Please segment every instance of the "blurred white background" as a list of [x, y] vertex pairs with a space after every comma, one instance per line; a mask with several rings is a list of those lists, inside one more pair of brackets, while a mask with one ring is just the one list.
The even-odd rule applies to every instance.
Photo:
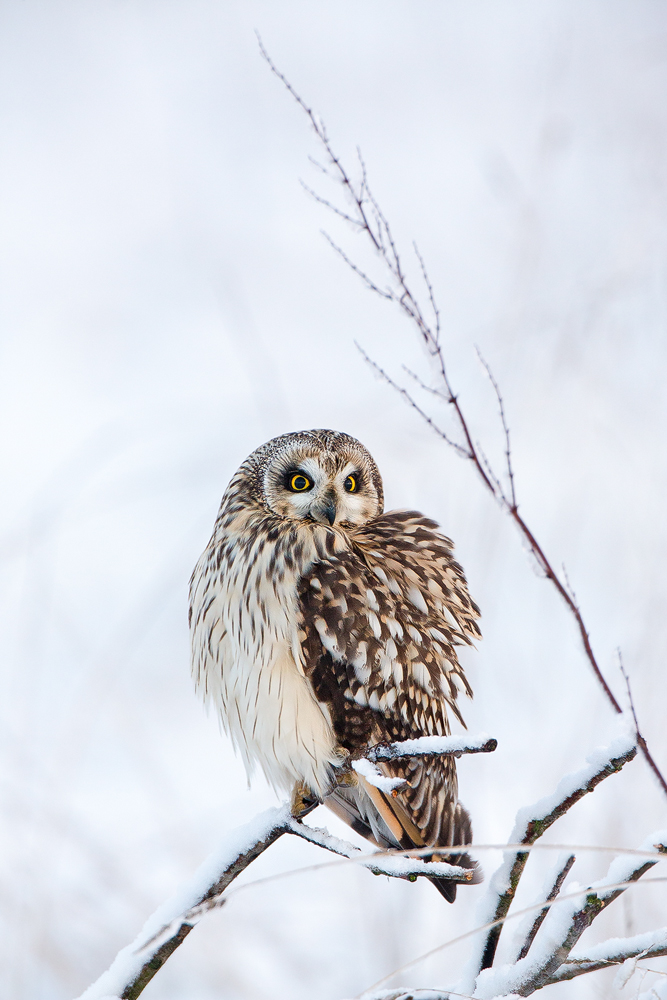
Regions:
[[[503, 458], [495, 402], [473, 348], [478, 343], [502, 386], [511, 427], [521, 508], [557, 567], [565, 562], [610, 684], [624, 698], [615, 652], [621, 646], [642, 724], [655, 756], [667, 767], [665, 664], [667, 649], [666, 505], [667, 9], [657, 0], [389, 0], [272, 3], [255, 0], [6, 0], [0, 7], [2, 337], [0, 383], [2, 469], [0, 559], [2, 766], [2, 996], [15, 1000], [68, 1000], [98, 976], [151, 912], [213, 848], [220, 835], [276, 801], [259, 777], [248, 791], [242, 766], [194, 696], [188, 670], [187, 584], [229, 478], [251, 449], [280, 432], [323, 425], [349, 431], [369, 446], [385, 476], [387, 507], [415, 507], [438, 519], [453, 540], [483, 614], [484, 643], [465, 657], [476, 695], [466, 714], [471, 731], [487, 730], [500, 740], [497, 753], [460, 761], [460, 787], [481, 844], [507, 838], [517, 808], [541, 796], [614, 732], [615, 721], [583, 657], [572, 623], [550, 587], [533, 572], [515, 532], [472, 475], [362, 363], [354, 340], [397, 376], [403, 361], [428, 376], [428, 366], [405, 320], [363, 289], [317, 233], [323, 225], [354, 254], [362, 243], [302, 193], [298, 177], [332, 195], [307, 158], [318, 151], [305, 119], [257, 53], [256, 28], [277, 64], [325, 120], [335, 146], [351, 162], [360, 143], [374, 189], [408, 258], [415, 238], [428, 264], [441, 309], [451, 375], [488, 454]], [[147, 1000], [341, 1000], [471, 925], [481, 887], [462, 891], [452, 908], [428, 885], [390, 882], [343, 865], [245, 889], [197, 928], [144, 993]], [[639, 759], [576, 807], [549, 835], [550, 842], [635, 846], [667, 820], [667, 803]], [[633, 933], [667, 923], [665, 893], [646, 886], [617, 903], [587, 938]], [[313, 846], [284, 840], [257, 861], [242, 881], [331, 860]], [[399, 979], [417, 986], [451, 984], [466, 952], [444, 952]], [[630, 997], [638, 980], [617, 994], [611, 972], [550, 989], [553, 998]], [[603, 874], [609, 858], [586, 854], [572, 873], [580, 881]], [[555, 858], [539, 856], [526, 871], [525, 901]], [[313, 821], [342, 829], [320, 809]], [[500, 856], [482, 852], [487, 874]]]

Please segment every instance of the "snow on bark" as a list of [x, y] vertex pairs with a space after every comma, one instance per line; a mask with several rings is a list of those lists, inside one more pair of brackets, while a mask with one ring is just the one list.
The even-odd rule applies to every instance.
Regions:
[[[607, 746], [598, 748], [587, 757], [585, 766], [561, 779], [554, 792], [530, 806], [519, 809], [509, 843], [532, 844], [561, 816], [584, 795], [593, 790], [599, 782], [619, 769], [636, 754], [636, 738], [625, 730]], [[528, 856], [527, 852], [513, 850], [505, 853], [501, 864], [490, 879], [487, 891], [480, 901], [476, 913], [476, 922], [482, 928], [473, 946], [471, 955], [456, 990], [464, 994], [472, 994], [481, 969], [491, 967], [502, 925], [499, 921], [506, 917]], [[488, 924], [496, 924], [489, 929]]]
[[352, 761], [352, 769], [364, 778], [367, 782], [386, 794], [391, 794], [391, 792], [405, 785], [406, 781], [401, 778], [391, 778], [383, 775], [375, 765], [367, 757]]
[[120, 951], [110, 967], [81, 996], [78, 1000], [103, 1000], [110, 997], [122, 997], [139, 975], [152, 954], [158, 951], [164, 941], [184, 927], [191, 929], [205, 911], [198, 914], [191, 913], [208, 897], [212, 887], [234, 866], [238, 859], [246, 855], [280, 829], [285, 828], [290, 818], [289, 806], [284, 806], [265, 811], [243, 826], [231, 831], [224, 836], [216, 849], [202, 864], [190, 879], [150, 916], [133, 942]]
[[627, 938], [612, 938], [582, 950], [572, 951], [569, 957], [569, 962], [580, 964], [604, 961], [614, 963], [629, 958], [633, 958], [644, 952], [660, 948], [667, 948], [667, 927], [663, 927]]
[[431, 756], [452, 755], [457, 757], [469, 753], [492, 752], [497, 748], [497, 741], [483, 733], [475, 737], [471, 737], [467, 735], [453, 736], [429, 736], [398, 742], [386, 744], [380, 744], [364, 752], [364, 758], [372, 762], [384, 761], [413, 756]]
[[403, 878], [413, 878], [418, 876], [445, 877], [458, 883], [469, 883], [475, 873], [469, 869], [441, 862], [426, 862], [418, 858], [380, 852], [369, 854], [353, 845], [330, 834], [327, 830], [312, 827], [294, 819], [287, 830], [292, 833], [343, 857], [348, 858], [376, 873]]
[[644, 841], [638, 850], [657, 854], [656, 860], [651, 860], [629, 855], [621, 855], [614, 859], [604, 877], [588, 886], [570, 885], [567, 896], [553, 903], [528, 955], [515, 963], [483, 970], [478, 976], [473, 996], [482, 1000], [488, 1000], [514, 991], [525, 997], [545, 985], [569, 957], [570, 950], [600, 911], [626, 889], [625, 883], [635, 881], [646, 871], [658, 863], [667, 831], [659, 831]]

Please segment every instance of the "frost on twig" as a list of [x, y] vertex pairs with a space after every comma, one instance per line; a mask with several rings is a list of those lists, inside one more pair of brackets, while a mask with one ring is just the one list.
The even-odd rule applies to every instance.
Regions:
[[470, 883], [475, 875], [473, 870], [441, 862], [427, 862], [415, 857], [408, 857], [390, 852], [376, 852], [369, 854], [349, 843], [333, 836], [324, 830], [311, 827], [295, 819], [289, 825], [288, 832], [339, 855], [356, 861], [377, 875], [385, 875], [415, 881], [418, 876], [446, 878], [457, 883]]
[[[540, 800], [532, 806], [519, 809], [509, 843], [532, 844], [560, 817], [587, 793], [592, 792], [601, 781], [618, 771], [637, 754], [635, 740], [628, 736], [620, 736], [608, 747], [599, 749], [588, 757], [586, 765], [578, 771], [563, 778], [552, 795]], [[508, 913], [528, 858], [528, 852], [515, 851], [507, 853], [501, 865], [491, 878], [486, 898], [483, 902], [480, 922], [485, 924], [492, 921], [501, 921]], [[493, 962], [502, 927], [501, 922], [492, 927], [480, 942], [478, 955], [472, 959], [470, 971], [474, 977], [478, 971], [491, 967]]]
[[626, 938], [613, 938], [582, 951], [574, 951], [569, 954], [568, 959], [548, 980], [547, 985], [572, 979], [583, 974], [622, 964], [630, 960], [658, 958], [667, 955], [667, 926], [651, 931]]
[[378, 744], [362, 752], [366, 760], [373, 762], [386, 761], [415, 756], [435, 756], [448, 755], [459, 757], [464, 754], [486, 753], [494, 751], [497, 747], [497, 741], [486, 734], [481, 734], [477, 737], [459, 736], [429, 736], [394, 743]]

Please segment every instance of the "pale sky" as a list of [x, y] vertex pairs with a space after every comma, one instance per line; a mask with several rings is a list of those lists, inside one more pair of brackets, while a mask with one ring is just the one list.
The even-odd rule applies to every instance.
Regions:
[[[472, 474], [362, 362], [355, 341], [398, 379], [402, 363], [432, 377], [408, 322], [361, 286], [319, 234], [323, 227], [356, 259], [375, 267], [359, 238], [304, 194], [299, 177], [328, 197], [339, 197], [308, 159], [319, 154], [306, 119], [260, 58], [255, 30], [283, 72], [325, 121], [334, 144], [353, 169], [358, 144], [415, 284], [414, 239], [426, 260], [439, 304], [451, 376], [486, 452], [500, 467], [503, 447], [493, 394], [474, 352], [478, 344], [502, 387], [511, 428], [520, 507], [557, 567], [565, 563], [604, 670], [619, 699], [624, 697], [615, 651], [621, 647], [646, 737], [667, 768], [664, 665], [667, 652], [666, 509], [667, 12], [660, 2], [532, 0], [340, 0], [334, 3], [189, 0], [6, 0], [0, 6], [0, 444], [4, 487], [0, 493], [0, 702], [6, 802], [0, 865], [4, 996], [25, 1000], [67, 1000], [81, 992], [133, 937], [149, 913], [208, 855], [220, 835], [277, 801], [259, 777], [248, 791], [243, 767], [194, 696], [188, 667], [187, 582], [211, 529], [223, 489], [240, 462], [263, 441], [285, 431], [325, 425], [350, 432], [367, 444], [384, 475], [388, 507], [413, 507], [438, 520], [454, 541], [482, 615], [484, 642], [465, 657], [476, 700], [463, 710], [472, 733], [485, 730], [500, 740], [496, 754], [460, 761], [460, 790], [480, 844], [507, 840], [517, 808], [552, 791], [560, 777], [613, 735], [615, 721], [590, 673], [561, 602], [533, 571], [517, 535]], [[332, 868], [247, 890], [201, 924], [143, 994], [149, 1000], [342, 1000], [471, 924], [482, 887], [462, 891], [451, 908], [428, 886], [390, 882], [350, 868]], [[551, 842], [635, 846], [666, 823], [664, 804], [641, 760], [582, 802], [550, 836]], [[633, 933], [666, 923], [658, 894], [646, 887], [614, 907], [590, 936]], [[275, 845], [243, 880], [331, 860], [300, 841]], [[454, 982], [463, 954], [419, 965], [408, 982], [438, 987]], [[613, 974], [551, 989], [554, 998], [608, 997]], [[571, 876], [579, 881], [604, 874], [607, 858], [585, 855]], [[526, 871], [526, 900], [541, 885], [551, 860], [541, 856]], [[312, 820], [344, 836], [343, 827], [321, 809]], [[488, 875], [501, 856], [478, 854]]]

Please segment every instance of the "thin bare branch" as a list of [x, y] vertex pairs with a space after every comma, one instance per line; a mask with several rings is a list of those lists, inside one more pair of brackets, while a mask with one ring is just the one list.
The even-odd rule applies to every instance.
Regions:
[[419, 414], [429, 427], [451, 447], [458, 452], [464, 457], [470, 457], [464, 447], [451, 439], [445, 433], [426, 413], [406, 390], [393, 381], [386, 371], [379, 366], [374, 360], [370, 358], [359, 344], [355, 341], [355, 345], [369, 366], [400, 395], [404, 398], [407, 403]]
[[422, 256], [418, 248], [417, 243], [413, 241], [413, 248], [416, 256], [419, 262], [424, 282], [428, 292], [431, 305], [435, 319], [435, 331], [434, 338], [436, 346], [439, 346], [440, 334], [440, 316], [439, 309], [436, 302], [432, 285]]
[[362, 223], [334, 205], [328, 200], [319, 195], [302, 180], [300, 180], [300, 184], [303, 190], [313, 198], [317, 202], [325, 207], [345, 221], [358, 228], [363, 228]]
[[502, 427], [505, 438], [505, 455], [507, 472], [510, 484], [510, 493], [511, 497], [510, 512], [516, 510], [517, 504], [514, 475], [512, 460], [510, 438], [510, 432], [506, 417], [503, 397], [498, 384], [488, 363], [483, 356], [479, 348], [476, 345], [476, 351], [479, 359], [486, 372], [494, 390], [497, 399]]
[[[576, 860], [575, 855], [571, 854], [567, 859], [564, 864], [559, 867], [550, 890], [546, 897], [545, 903], [550, 903], [554, 901], [558, 895], [568, 874]], [[528, 953], [538, 931], [550, 909], [550, 906], [545, 905], [536, 916], [531, 927], [517, 956], [517, 961], [523, 959]]]
[[305, 102], [284, 75], [276, 67], [265, 48], [260, 35], [256, 32], [261, 55], [267, 63], [271, 71], [282, 83], [299, 106], [307, 116], [316, 135], [327, 155], [330, 165], [335, 171], [341, 184], [352, 201], [359, 215], [361, 228], [366, 231], [376, 250], [380, 252], [382, 248], [376, 234], [370, 224], [364, 206], [364, 191], [357, 192], [351, 179], [330, 144], [324, 123]]
[[436, 397], [441, 402], [449, 402], [448, 398], [442, 390], [436, 387], [430, 386], [415, 372], [404, 364], [401, 365], [402, 369], [422, 390]]
[[509, 500], [506, 496], [501, 483], [498, 477], [495, 473], [488, 458], [482, 448], [479, 442], [476, 442], [476, 450], [481, 462], [485, 469], [489, 478], [494, 485], [496, 498], [502, 507], [509, 509], [511, 505]]
[[[625, 681], [629, 704], [634, 724], [636, 740], [638, 744], [645, 756], [650, 757], [646, 741], [640, 730], [631, 689], [630, 680], [624, 666], [621, 650], [619, 648], [617, 652], [620, 670]], [[660, 780], [662, 775], [658, 771], [656, 775]]]
[[340, 246], [335, 243], [328, 233], [322, 230], [322, 234], [334, 250], [350, 268], [355, 273], [359, 276], [369, 289], [388, 301], [394, 301], [394, 294], [389, 290], [380, 289], [368, 276], [365, 272], [358, 267], [345, 253]]
[[317, 159], [310, 155], [308, 157], [309, 162], [319, 170], [326, 176], [330, 179], [332, 179], [329, 169], [318, 161]]
[[[325, 127], [271, 60], [258, 35], [261, 54], [269, 66], [307, 116], [343, 188], [352, 199], [359, 217], [359, 230], [365, 231], [396, 286], [391, 292], [383, 290], [352, 262], [331, 239], [331, 244], [356, 274], [360, 276], [368, 288], [383, 298], [392, 300], [415, 325], [420, 338], [436, 366], [447, 392], [447, 401], [453, 407], [456, 420], [465, 442], [464, 448], [442, 432], [406, 391], [385, 375], [385, 379], [443, 440], [461, 456], [471, 461], [483, 484], [511, 516], [538, 564], [565, 603], [576, 623], [587, 660], [613, 709], [621, 715], [622, 709], [604, 677], [594, 652], [578, 603], [567, 586], [553, 568], [543, 549], [519, 512], [511, 456], [509, 429], [499, 387], [489, 371], [501, 409], [501, 420], [506, 441], [506, 459], [510, 484], [510, 500], [499, 493], [496, 478], [489, 475], [485, 460], [474, 443], [469, 424], [449, 379], [439, 335], [439, 316], [432, 287], [427, 277], [421, 256], [417, 253], [436, 317], [435, 332], [425, 320], [417, 299], [412, 293], [402, 268], [398, 251], [388, 221], [369, 188], [365, 164], [359, 152], [362, 176], [358, 192], [331, 145]], [[639, 742], [642, 753], [667, 796], [667, 783], [643, 738]], [[371, 206], [375, 227], [369, 217], [365, 207], [367, 203]]]

